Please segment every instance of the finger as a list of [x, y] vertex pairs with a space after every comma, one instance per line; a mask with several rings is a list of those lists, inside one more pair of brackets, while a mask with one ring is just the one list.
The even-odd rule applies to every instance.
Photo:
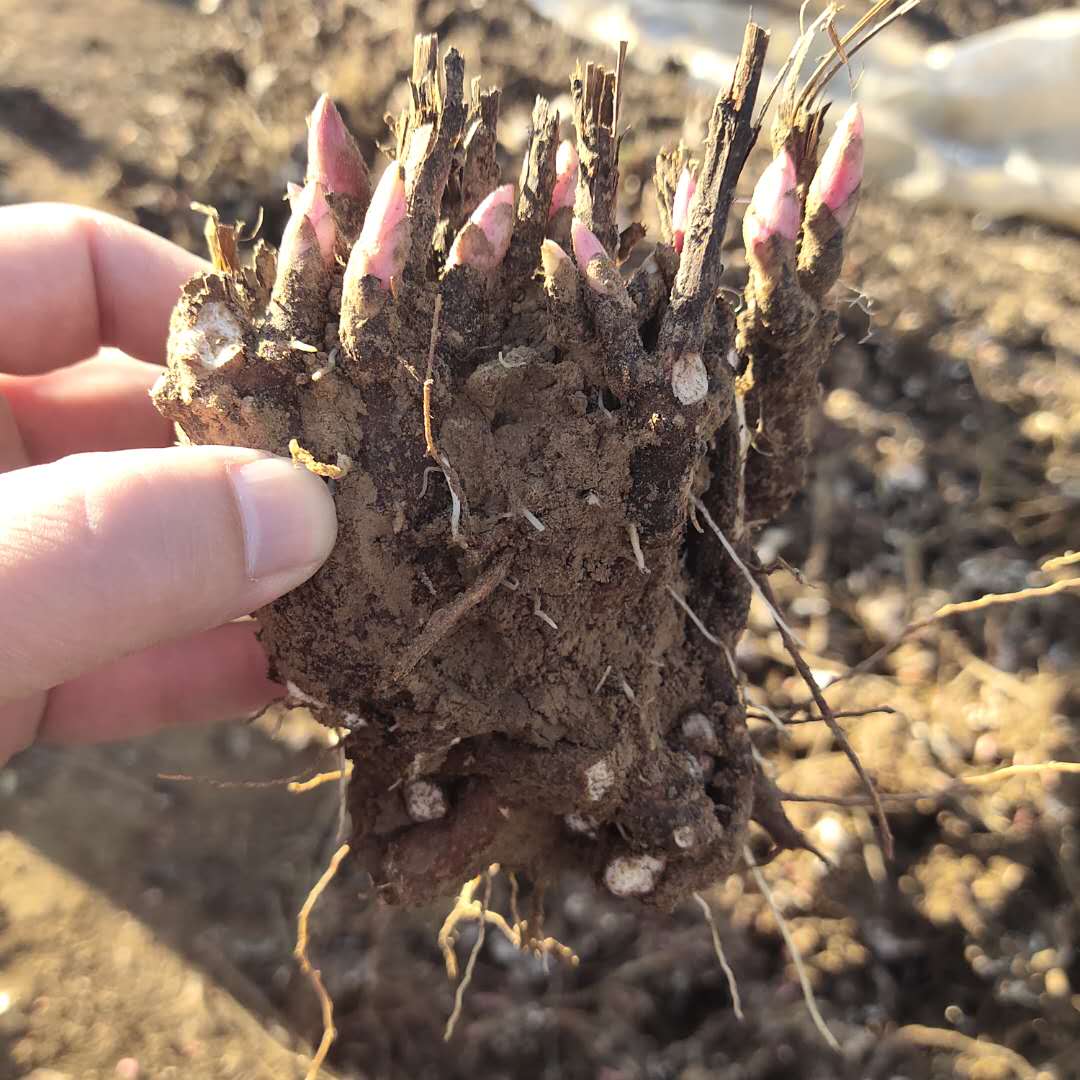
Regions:
[[94, 742], [148, 734], [163, 727], [240, 719], [252, 715], [285, 692], [267, 678], [267, 659], [255, 636], [256, 624], [251, 622], [227, 624], [188, 639], [160, 645], [124, 658], [52, 690], [37, 736], [39, 740], [55, 742]]
[[0, 474], [29, 464], [29, 459], [13, 408], [2, 386], [0, 386]]
[[162, 369], [109, 348], [81, 363], [37, 376], [0, 376], [0, 393], [8, 399], [31, 463], [42, 464], [76, 453], [168, 446], [174, 442], [174, 426], [157, 412], [149, 398], [149, 391]]
[[16, 699], [59, 684], [131, 652], [200, 632], [252, 611], [306, 580], [326, 558], [337, 536], [334, 504], [322, 479], [288, 461], [249, 450], [210, 446], [139, 450], [81, 455], [0, 476], [0, 701]]
[[143, 229], [97, 211], [57, 204], [33, 204], [0, 208], [0, 371], [25, 374], [51, 370], [92, 356], [101, 346], [112, 345], [146, 362], [163, 363], [169, 318], [183, 282], [206, 264], [194, 256]]

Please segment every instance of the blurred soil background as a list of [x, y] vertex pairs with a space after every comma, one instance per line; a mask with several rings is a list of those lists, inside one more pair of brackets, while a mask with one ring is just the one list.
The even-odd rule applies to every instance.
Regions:
[[[454, 997], [434, 937], [448, 906], [409, 915], [380, 908], [346, 872], [323, 897], [313, 922], [312, 954], [338, 1007], [331, 1073], [344, 1077], [590, 1080], [742, 1080], [967, 1077], [994, 1080], [1080, 1077], [1080, 881], [1075, 778], [1045, 773], [959, 790], [949, 778], [1004, 765], [1077, 758], [1080, 604], [1072, 595], [955, 618], [907, 642], [876, 670], [829, 691], [835, 709], [879, 711], [845, 720], [853, 742], [884, 792], [922, 795], [888, 802], [898, 853], [885, 862], [855, 778], [821, 722], [796, 723], [780, 733], [763, 711], [751, 723], [756, 746], [781, 788], [839, 799], [839, 804], [789, 803], [792, 816], [837, 867], [831, 872], [806, 852], [781, 855], [765, 872], [842, 1053], [831, 1052], [810, 1021], [775, 918], [750, 877], [736, 876], [708, 896], [743, 999], [740, 1023], [698, 906], [660, 919], [570, 880], [548, 890], [546, 929], [581, 955], [578, 968], [525, 956], [489, 932], [453, 1042], [441, 1040]], [[296, 912], [334, 847], [338, 806], [333, 784], [299, 795], [272, 781], [335, 764], [324, 734], [300, 711], [246, 725], [180, 732], [104, 748], [34, 748], [0, 772], [0, 1079], [303, 1077], [305, 1050], [321, 1033], [317, 1003], [292, 961]], [[1077, 544], [1080, 491], [1080, 237], [1045, 226], [900, 205], [869, 185], [844, 274], [843, 337], [828, 368], [816, 454], [806, 495], [761, 540], [763, 562], [780, 555], [802, 573], [772, 578], [821, 678], [841, 672], [941, 603], [1053, 581], [1039, 563]], [[566, 101], [567, 77], [578, 57], [611, 58], [511, 0], [198, 0], [107, 0], [95, 5], [4, 0], [0, 58], [0, 201], [67, 200], [107, 209], [201, 251], [202, 218], [188, 208], [193, 198], [280, 235], [285, 183], [302, 177], [305, 116], [320, 91], [330, 90], [373, 160], [387, 110], [401, 103], [413, 32], [433, 29], [464, 52], [469, 71], [503, 87], [504, 175], [513, 179], [535, 93]], [[652, 223], [651, 162], [660, 143], [698, 139], [710, 94], [673, 61], [662, 72], [627, 79], [622, 191], [625, 209]], [[739, 655], [752, 703], [782, 714], [806, 695], [765, 612], [756, 609]], [[932, 41], [970, 33], [1052, 6], [1039, 0], [927, 0], [908, 28]], [[738, 285], [742, 266], [733, 226], [729, 278]], [[463, 929], [460, 955], [476, 937]]]

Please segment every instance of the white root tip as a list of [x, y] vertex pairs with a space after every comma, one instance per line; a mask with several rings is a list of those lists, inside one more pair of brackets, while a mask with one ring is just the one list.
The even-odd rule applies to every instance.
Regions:
[[646, 564], [644, 554], [641, 547], [639, 534], [635, 525], [632, 523], [627, 526], [631, 547], [639, 570], [644, 576], [650, 573], [649, 569]]
[[533, 512], [523, 507], [520, 512], [535, 530], [539, 532], [545, 532], [546, 526]]
[[579, 814], [571, 814], [564, 817], [564, 823], [569, 830], [575, 834], [595, 838], [598, 823], [593, 818]]

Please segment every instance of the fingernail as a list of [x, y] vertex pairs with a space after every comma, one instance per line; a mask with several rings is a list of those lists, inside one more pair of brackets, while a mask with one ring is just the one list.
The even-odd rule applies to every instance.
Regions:
[[336, 539], [337, 523], [334, 503], [324, 482], [305, 468], [279, 457], [265, 457], [228, 469], [243, 529], [247, 574], [253, 580], [295, 575], [295, 585], [305, 580], [328, 556]]

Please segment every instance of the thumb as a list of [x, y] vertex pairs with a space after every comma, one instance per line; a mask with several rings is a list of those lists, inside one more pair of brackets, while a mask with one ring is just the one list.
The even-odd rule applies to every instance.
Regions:
[[204, 630], [251, 612], [308, 579], [326, 559], [337, 537], [334, 503], [322, 480], [287, 460], [245, 449], [221, 447], [179, 447], [72, 456], [50, 464], [0, 475], [0, 691], [0, 702], [52, 687], [127, 653]]

